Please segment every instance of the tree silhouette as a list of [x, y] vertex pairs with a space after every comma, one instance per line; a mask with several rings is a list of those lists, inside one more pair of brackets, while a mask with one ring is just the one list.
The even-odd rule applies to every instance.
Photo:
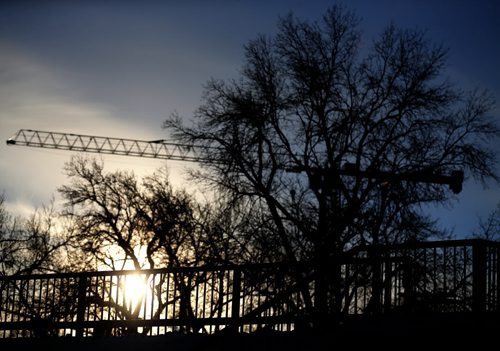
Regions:
[[[168, 179], [168, 171], [161, 169], [139, 182], [133, 173], [120, 171], [106, 172], [103, 163], [93, 159], [74, 157], [66, 165], [66, 172], [70, 179], [70, 183], [59, 188], [59, 192], [66, 201], [64, 214], [68, 219], [75, 237], [76, 246], [80, 248], [86, 260], [86, 266], [92, 269], [122, 269], [132, 262], [134, 269], [165, 267], [187, 267], [229, 261], [233, 255], [228, 248], [225, 253], [221, 246], [215, 244], [224, 233], [221, 229], [215, 207], [206, 206], [197, 202], [183, 190], [174, 190]], [[218, 235], [212, 227], [217, 227]]]
[[[70, 183], [60, 187], [59, 192], [66, 201], [63, 215], [67, 220], [70, 232], [74, 233], [73, 254], [75, 270], [119, 270], [132, 268], [138, 270], [148, 268], [182, 268], [221, 264], [237, 261], [241, 251], [235, 243], [228, 239], [232, 225], [226, 213], [212, 204], [204, 205], [196, 201], [183, 190], [174, 190], [169, 181], [168, 172], [163, 168], [139, 181], [133, 173], [120, 171], [106, 172], [103, 163], [91, 158], [73, 157], [65, 168]], [[154, 284], [153, 291], [157, 301], [153, 315], [159, 316], [167, 311], [167, 306], [178, 305], [177, 318], [195, 318], [193, 307], [198, 301], [191, 301], [194, 289], [212, 284], [216, 273], [201, 275], [188, 270], [178, 272], [174, 270], [169, 274], [165, 274], [150, 283], [147, 274], [141, 276], [145, 284]], [[126, 291], [126, 286], [120, 286], [119, 282], [110, 280], [104, 283], [89, 285], [89, 300], [97, 312], [111, 307], [118, 318], [128, 320], [137, 318], [143, 307], [142, 297], [131, 306], [113, 296], [117, 289]], [[211, 298], [223, 300], [224, 294], [218, 293]], [[122, 332], [134, 332], [134, 327]], [[142, 332], [147, 334], [150, 328], [145, 328]], [[213, 312], [214, 317], [223, 310]], [[170, 308], [170, 313], [175, 313], [175, 308]]]
[[[280, 20], [277, 33], [274, 37], [260, 36], [245, 46], [245, 59], [239, 80], [227, 81], [212, 79], [206, 85], [203, 103], [198, 109], [192, 124], [185, 124], [181, 116], [174, 114], [163, 125], [176, 140], [204, 147], [202, 157], [212, 160], [191, 175], [213, 186], [217, 195], [236, 206], [266, 235], [252, 235], [246, 239], [259, 244], [270, 261], [310, 259], [317, 262], [318, 270], [330, 270], [332, 264], [352, 250], [370, 245], [423, 239], [439, 233], [433, 222], [420, 208], [427, 203], [446, 203], [454, 198], [453, 192], [439, 184], [394, 179], [389, 181], [361, 176], [364, 171], [394, 174], [449, 174], [458, 169], [464, 170], [467, 178], [499, 180], [494, 171], [495, 154], [486, 141], [499, 136], [499, 129], [489, 114], [493, 104], [491, 96], [482, 91], [463, 92], [443, 77], [447, 50], [432, 43], [419, 30], [403, 30], [390, 24], [368, 50], [362, 45], [357, 16], [341, 6], [332, 6], [320, 21], [309, 23], [290, 15]], [[331, 302], [324, 309], [340, 311], [340, 291], [330, 293]], [[340, 172], [348, 164], [355, 176], [347, 176]], [[339, 271], [329, 273], [337, 283]], [[317, 295], [327, 288], [317, 286]], [[319, 299], [326, 305], [326, 296]]]
[[479, 220], [478, 229], [473, 233], [472, 237], [477, 238], [489, 240], [499, 241], [500, 237], [500, 201], [495, 208], [491, 211], [486, 218], [480, 218]]
[[56, 212], [52, 204], [50, 204], [34, 211], [29, 217], [25, 218], [12, 216], [7, 210], [4, 204], [4, 195], [0, 196], [0, 275], [8, 276], [28, 274], [58, 272], [65, 269], [64, 266], [67, 245], [71, 240], [71, 233], [65, 233], [57, 229], [56, 220]]

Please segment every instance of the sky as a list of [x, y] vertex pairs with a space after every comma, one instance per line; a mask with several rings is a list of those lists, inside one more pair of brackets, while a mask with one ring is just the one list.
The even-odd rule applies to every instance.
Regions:
[[[74, 153], [64, 151], [8, 146], [4, 142], [20, 128], [147, 140], [167, 138], [161, 123], [175, 112], [189, 119], [200, 104], [204, 85], [210, 78], [230, 79], [238, 77], [244, 54], [243, 46], [260, 34], [274, 35], [279, 18], [292, 12], [301, 19], [316, 21], [334, 1], [306, 0], [207, 0], [77, 1], [11, 1], [1, 0], [0, 5], [0, 191], [4, 193], [7, 209], [14, 214], [26, 215], [54, 200], [58, 204], [57, 188], [68, 182], [62, 168]], [[479, 88], [489, 90], [498, 103], [491, 115], [500, 121], [500, 0], [350, 0], [343, 3], [361, 18], [362, 45], [369, 45], [389, 22], [404, 28], [424, 30], [430, 40], [450, 49], [445, 75], [464, 90]], [[432, 209], [431, 213], [443, 227], [454, 228], [457, 237], [467, 237], [477, 228], [478, 218], [485, 218], [500, 202], [500, 186], [490, 182], [487, 187], [469, 180], [464, 185], [464, 189], [449, 206]], [[102, 156], [107, 169], [125, 169], [134, 171], [139, 177], [152, 172], [166, 163], [176, 186], [187, 186], [183, 177], [187, 165], [179, 162], [116, 156]], [[500, 140], [492, 146], [500, 153]]]

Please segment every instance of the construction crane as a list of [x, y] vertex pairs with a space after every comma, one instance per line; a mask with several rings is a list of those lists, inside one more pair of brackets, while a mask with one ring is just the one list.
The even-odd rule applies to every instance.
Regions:
[[24, 129], [21, 129], [6, 141], [7, 145], [12, 145], [43, 148], [66, 150], [78, 152], [84, 152], [119, 155], [185, 161], [198, 162], [209, 161], [195, 154], [195, 145], [187, 145], [175, 143], [169, 143], [162, 139], [149, 141], [86, 135], [69, 133], [65, 133]]
[[[56, 149], [84, 152], [119, 155], [205, 163], [217, 162], [201, 155], [200, 146], [168, 142], [162, 139], [149, 141], [67, 133], [21, 129], [6, 141], [7, 145], [12, 145]], [[449, 176], [425, 170], [396, 174], [391, 172], [376, 170], [361, 170], [351, 163], [345, 163], [341, 169], [334, 171], [339, 175], [353, 176], [374, 179], [384, 182], [406, 181], [448, 185], [455, 194], [461, 193], [464, 174], [461, 170], [453, 171]], [[307, 168], [300, 167], [288, 167], [283, 169], [290, 172], [301, 172], [308, 171], [312, 174], [314, 179], [311, 185], [313, 187], [325, 182], [333, 175], [331, 170]], [[214, 152], [221, 149], [213, 147]]]

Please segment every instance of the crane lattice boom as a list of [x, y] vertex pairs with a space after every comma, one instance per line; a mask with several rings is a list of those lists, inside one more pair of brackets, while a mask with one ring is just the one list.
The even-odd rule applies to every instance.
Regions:
[[85, 135], [55, 132], [21, 129], [6, 141], [8, 145], [15, 145], [56, 149], [96, 153], [120, 155], [163, 159], [185, 161], [199, 162], [208, 161], [201, 157], [196, 155], [196, 146], [165, 142], [165, 140], [156, 140], [150, 141]]
[[[16, 145], [76, 151], [131, 156], [206, 163], [216, 162], [216, 160], [201, 156], [197, 152], [199, 146], [167, 142], [163, 139], [150, 141], [75, 134], [21, 129], [6, 141], [8, 145]], [[335, 174], [374, 179], [384, 182], [393, 182], [404, 181], [440, 184], [447, 184], [454, 193], [461, 193], [464, 176], [463, 171], [453, 171], [451, 175], [445, 175], [428, 171], [417, 171], [398, 174], [379, 170], [370, 171], [357, 169], [353, 163], [347, 163], [340, 169], [334, 170], [300, 167], [282, 168], [288, 171], [295, 172], [308, 172], [317, 180], [318, 184], [326, 184]], [[213, 147], [214, 151], [220, 149]]]

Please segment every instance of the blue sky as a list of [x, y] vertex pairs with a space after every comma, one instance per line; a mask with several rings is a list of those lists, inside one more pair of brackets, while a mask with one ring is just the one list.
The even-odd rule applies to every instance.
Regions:
[[[5, 140], [21, 128], [143, 139], [155, 139], [167, 137], [160, 125], [174, 110], [189, 118], [200, 102], [204, 83], [212, 77], [226, 79], [238, 77], [243, 58], [243, 46], [260, 33], [273, 35], [278, 18], [292, 11], [302, 19], [317, 20], [333, 2], [315, 0], [165, 1], [0, 1], [0, 138]], [[344, 3], [362, 19], [363, 45], [367, 46], [390, 21], [403, 28], [419, 28], [426, 31], [429, 39], [450, 49], [446, 75], [464, 89], [486, 88], [494, 95], [498, 103], [493, 113], [500, 121], [500, 2], [495, 0], [436, 0], [432, 1], [392, 0], [351, 0]], [[2, 141], [0, 145], [0, 188], [5, 194], [9, 208], [16, 213], [27, 213], [56, 197], [56, 189], [66, 181], [62, 168], [71, 155], [67, 152], [9, 147]], [[500, 201], [500, 187], [490, 183], [488, 190], [470, 180], [451, 208], [433, 210], [444, 226], [454, 226], [458, 236], [467, 236], [477, 225], [478, 216], [486, 216]], [[111, 168], [128, 168], [141, 175], [152, 171], [162, 165], [163, 161], [120, 157], [105, 157], [105, 164]], [[178, 183], [182, 183], [183, 164], [172, 162], [167, 164]], [[493, 146], [500, 152], [500, 141]]]

